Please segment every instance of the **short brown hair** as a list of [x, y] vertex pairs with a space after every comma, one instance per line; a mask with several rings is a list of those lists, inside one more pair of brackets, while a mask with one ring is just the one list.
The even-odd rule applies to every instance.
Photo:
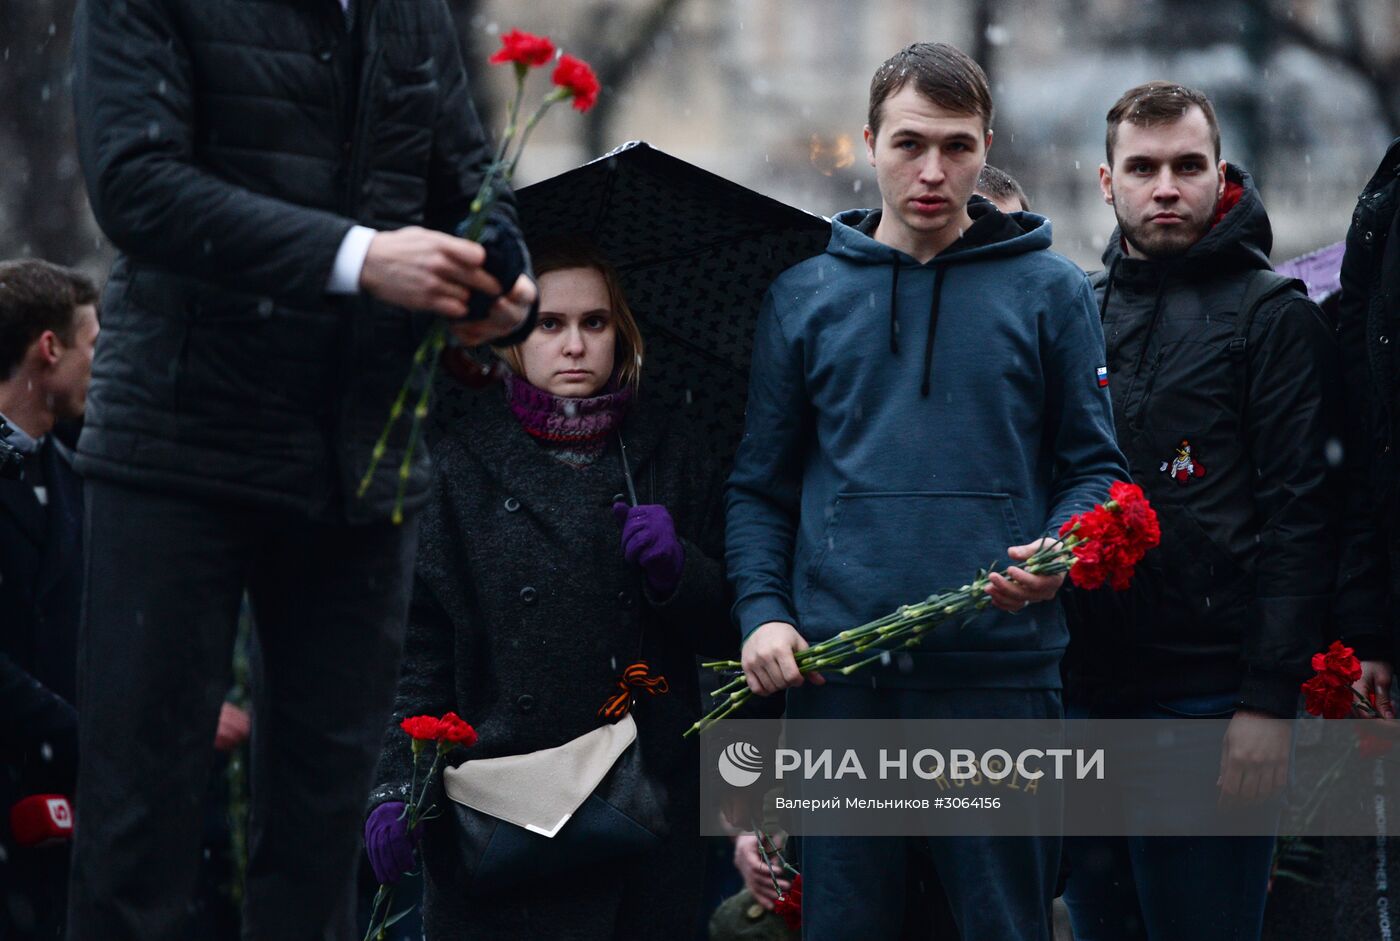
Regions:
[[1119, 125], [1125, 121], [1139, 127], [1148, 127], [1175, 122], [1185, 116], [1193, 106], [1201, 108], [1210, 129], [1215, 157], [1218, 161], [1221, 153], [1221, 139], [1218, 121], [1211, 101], [1204, 93], [1183, 85], [1159, 80], [1141, 84], [1125, 92], [1107, 112], [1106, 153], [1108, 165], [1113, 166], [1113, 153]]
[[0, 381], [9, 379], [22, 362], [29, 347], [46, 331], [52, 331], [66, 342], [72, 342], [77, 321], [76, 311], [79, 306], [97, 304], [98, 290], [94, 282], [77, 271], [37, 259], [21, 259], [0, 262]]
[[883, 102], [913, 80], [918, 92], [938, 106], [958, 114], [976, 115], [983, 120], [984, 131], [991, 128], [994, 110], [987, 78], [980, 66], [964, 52], [947, 43], [917, 43], [907, 46], [884, 62], [871, 79], [867, 123], [873, 133], [878, 134]]
[[1015, 200], [1020, 204], [1022, 211], [1030, 211], [1030, 203], [1027, 195], [1021, 185], [1012, 177], [1004, 171], [987, 163], [980, 172], [975, 185], [975, 192], [994, 200], [998, 199]]
[[[644, 353], [644, 342], [636, 319], [628, 305], [617, 273], [594, 243], [582, 236], [562, 236], [543, 241], [531, 241], [529, 246], [536, 278], [553, 271], [577, 268], [590, 268], [599, 272], [605, 283], [617, 333], [614, 361], [614, 376], [619, 385], [637, 389], [640, 382]], [[518, 345], [498, 350], [499, 355], [516, 374], [523, 376], [523, 362]]]

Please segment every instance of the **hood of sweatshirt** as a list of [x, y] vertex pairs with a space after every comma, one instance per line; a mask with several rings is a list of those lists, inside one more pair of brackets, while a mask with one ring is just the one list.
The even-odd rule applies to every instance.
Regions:
[[925, 263], [874, 238], [881, 216], [881, 210], [855, 209], [840, 213], [833, 218], [832, 234], [827, 247], [827, 253], [856, 263], [880, 266], [889, 269], [889, 342], [892, 355], [899, 355], [898, 301], [900, 271], [906, 269], [933, 269], [934, 275], [928, 306], [928, 328], [923, 356], [921, 394], [926, 397], [930, 391], [933, 350], [944, 282], [952, 268], [962, 264], [1047, 249], [1052, 244], [1051, 225], [1048, 219], [1030, 212], [1002, 213], [990, 201], [974, 195], [967, 208], [972, 224], [958, 239]]

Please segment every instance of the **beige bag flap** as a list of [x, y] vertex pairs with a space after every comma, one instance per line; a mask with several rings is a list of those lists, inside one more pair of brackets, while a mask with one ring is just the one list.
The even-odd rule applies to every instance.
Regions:
[[443, 772], [446, 793], [453, 801], [547, 837], [553, 837], [601, 782], [621, 754], [636, 740], [636, 724], [629, 713], [616, 723], [601, 726], [562, 745], [525, 754], [467, 761]]

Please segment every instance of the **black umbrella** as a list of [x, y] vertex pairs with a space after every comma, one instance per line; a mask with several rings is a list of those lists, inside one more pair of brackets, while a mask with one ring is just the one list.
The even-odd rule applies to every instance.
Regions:
[[[629, 143], [589, 163], [516, 192], [527, 238], [573, 234], [591, 238], [619, 272], [630, 305], [639, 320], [647, 350], [641, 392], [685, 413], [692, 427], [702, 428], [722, 455], [731, 454], [742, 432], [754, 325], [767, 287], [782, 270], [823, 251], [830, 232], [828, 221], [765, 196], [639, 142]], [[435, 412], [441, 431], [471, 406], [473, 392], [449, 379], [436, 390]]]

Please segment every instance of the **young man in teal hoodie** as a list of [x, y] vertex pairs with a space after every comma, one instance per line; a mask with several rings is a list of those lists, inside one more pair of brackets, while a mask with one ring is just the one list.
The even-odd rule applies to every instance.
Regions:
[[[881, 194], [881, 209], [837, 214], [827, 252], [784, 272], [770, 289], [756, 332], [746, 427], [727, 494], [727, 560], [737, 597], [734, 611], [744, 636], [743, 663], [752, 690], [765, 696], [786, 689], [791, 718], [1060, 718], [1059, 665], [1068, 635], [1055, 596], [1063, 577], [1036, 577], [1012, 565], [989, 586], [993, 608], [960, 629], [933, 633], [920, 648], [850, 677], [800, 675], [793, 654], [814, 642], [966, 581], [992, 558], [1024, 561], [1072, 515], [1106, 499], [1110, 483], [1128, 476], [1114, 439], [1095, 298], [1083, 271], [1051, 251], [1050, 222], [1029, 212], [1008, 216], [972, 193], [992, 139], [992, 102], [985, 76], [973, 60], [946, 44], [912, 44], [883, 64], [872, 81], [865, 141]], [[1056, 837], [943, 837], [928, 845], [964, 938], [1048, 939], [1060, 848]], [[895, 936], [903, 906], [905, 852], [887, 839], [807, 837], [802, 843], [804, 934], [825, 940]]]

